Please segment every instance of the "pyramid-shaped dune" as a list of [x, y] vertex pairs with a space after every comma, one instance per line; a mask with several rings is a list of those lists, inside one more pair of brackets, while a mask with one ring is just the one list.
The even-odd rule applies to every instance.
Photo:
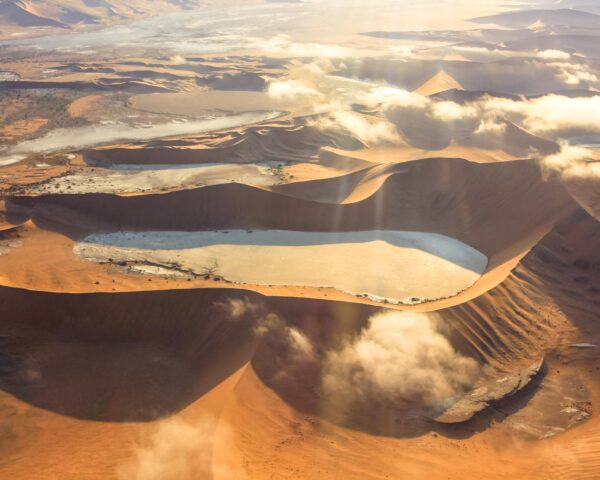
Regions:
[[439, 72], [415, 90], [415, 93], [425, 96], [429, 96], [438, 93], [453, 89], [464, 90], [461, 84], [451, 76], [441, 69]]

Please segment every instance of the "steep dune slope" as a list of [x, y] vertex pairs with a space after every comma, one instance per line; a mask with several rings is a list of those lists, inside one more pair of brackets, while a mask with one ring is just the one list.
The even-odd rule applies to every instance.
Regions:
[[90, 164], [175, 164], [217, 162], [287, 161], [304, 161], [315, 158], [322, 147], [337, 146], [350, 150], [364, 146], [347, 134], [327, 135], [319, 129], [302, 123], [280, 122], [226, 132], [220, 132], [197, 136], [190, 139], [155, 141], [145, 144], [106, 147], [84, 150], [84, 157]]
[[65, 24], [57, 20], [37, 15], [28, 9], [28, 5], [21, 1], [6, 0], [0, 3], [0, 23], [6, 25], [24, 27], [51, 27], [66, 28]]
[[[249, 359], [255, 343], [249, 323], [229, 321], [225, 301], [235, 297], [235, 293], [224, 293], [217, 290], [195, 291], [170, 291], [130, 294], [60, 295], [3, 288], [0, 294], [0, 307], [4, 321], [2, 327], [2, 356], [10, 365], [0, 380], [2, 388], [32, 404], [74, 417], [107, 421], [149, 421], [180, 410], [207, 392], [236, 370]], [[116, 376], [114, 367], [121, 370]]]
[[518, 357], [533, 358], [546, 348], [566, 343], [566, 338], [556, 335], [556, 331], [568, 332], [573, 340], [597, 337], [599, 331], [595, 321], [595, 307], [600, 299], [598, 285], [598, 253], [595, 247], [600, 236], [600, 224], [580, 209], [578, 212], [561, 223], [533, 249], [502, 284], [477, 298], [471, 301], [444, 311], [444, 317], [455, 323], [479, 354], [488, 361], [501, 362], [513, 361]]
[[[228, 456], [231, 464], [244, 465], [249, 478], [267, 478], [275, 472], [281, 476], [335, 478], [340, 475], [379, 478], [410, 476], [414, 478], [496, 478], [514, 475], [520, 478], [592, 478], [595, 467], [594, 459], [598, 454], [597, 417], [565, 434], [541, 441], [530, 441], [525, 444], [515, 436], [511, 417], [531, 399], [544, 394], [544, 383], [517, 402], [520, 406], [510, 409], [510, 402], [487, 418], [460, 428], [420, 434], [415, 438], [402, 433], [398, 439], [383, 433], [407, 420], [391, 408], [377, 420], [376, 410], [363, 413], [378, 436], [334, 426], [322, 407], [324, 399], [315, 398], [313, 407], [296, 403], [311, 397], [312, 393], [301, 395], [297, 388], [310, 393], [314, 385], [310, 372], [296, 373], [290, 368], [291, 379], [264, 376], [264, 366], [258, 363], [244, 373], [222, 415], [222, 421], [237, 428], [232, 448], [228, 450], [216, 438], [220, 461]], [[600, 225], [584, 213], [579, 212], [557, 228], [533, 250], [505, 283], [475, 301], [441, 312], [456, 343], [500, 368], [507, 368], [525, 359], [546, 353], [549, 363], [547, 381], [566, 369], [568, 376], [589, 368], [588, 382], [598, 382], [598, 373], [594, 367], [598, 354], [593, 350], [581, 354], [567, 345], [580, 339], [597, 342], [600, 336], [592, 305], [597, 304], [600, 293], [592, 285], [598, 282], [598, 254], [586, 240], [600, 236]], [[347, 311], [337, 317], [333, 309], [328, 313], [305, 309], [307, 319], [300, 323], [311, 338], [323, 338], [324, 319], [349, 318]], [[452, 465], [446, 463], [448, 448], [454, 447]], [[592, 394], [595, 402], [598, 397], [597, 383]], [[525, 408], [520, 415], [525, 418], [532, 413]], [[579, 288], [582, 282], [591, 286], [586, 289]], [[553, 407], [557, 411], [563, 407], [558, 404]], [[293, 473], [289, 465], [299, 468]], [[581, 279], [582, 268], [587, 280]], [[581, 462], [573, 466], [573, 458]]]
[[[378, 189], [359, 202], [339, 205], [319, 202], [319, 191], [344, 191], [344, 177], [307, 183], [304, 188], [290, 183], [290, 196], [280, 187], [278, 194], [242, 185], [232, 184], [164, 194], [127, 197], [97, 194], [81, 195], [45, 195], [37, 197], [12, 197], [7, 204], [8, 210], [14, 214], [28, 213], [36, 221], [82, 235], [95, 223], [97, 231], [136, 230], [203, 230], [233, 228], [264, 228], [313, 231], [351, 231], [381, 229], [391, 229], [440, 233], [460, 240], [492, 258], [498, 256], [498, 261], [503, 250], [529, 241], [530, 236], [546, 228], [572, 208], [572, 200], [558, 181], [543, 181], [536, 163], [520, 161], [498, 164], [476, 164], [456, 159], [430, 159], [405, 164]], [[314, 200], [310, 201], [292, 196], [297, 188], [303, 188], [302, 196], [310, 195]], [[68, 217], [74, 214], [88, 218], [84, 225], [79, 225]]]

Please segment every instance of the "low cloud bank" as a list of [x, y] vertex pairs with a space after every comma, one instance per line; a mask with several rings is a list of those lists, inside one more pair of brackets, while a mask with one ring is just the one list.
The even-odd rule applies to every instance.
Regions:
[[600, 222], [600, 161], [589, 148], [574, 146], [563, 143], [560, 153], [546, 157], [541, 161], [547, 177], [559, 177], [571, 195], [583, 209]]
[[[344, 66], [343, 62], [324, 58], [307, 64], [295, 63], [290, 69], [290, 78], [273, 80], [268, 91], [275, 97], [303, 98], [312, 108], [315, 115], [311, 123], [324, 131], [349, 134], [367, 146], [404, 145], [434, 151], [455, 145], [493, 150], [503, 150], [517, 158], [537, 158], [548, 175], [557, 175], [566, 182], [586, 182], [584, 193], [572, 194], [588, 211], [598, 217], [599, 205], [600, 168], [590, 149], [569, 145], [568, 139], [600, 137], [600, 95], [578, 97], [550, 94], [535, 98], [506, 98], [487, 95], [464, 102], [425, 96], [385, 84], [338, 77], [331, 73]], [[566, 78], [567, 83], [574, 84], [584, 80], [592, 80], [583, 64], [567, 62], [566, 53], [556, 50], [538, 51], [538, 56], [558, 68]]]
[[[517, 124], [529, 132], [555, 140], [581, 133], [600, 133], [600, 96], [574, 97], [552, 94], [530, 99], [516, 99], [487, 96], [468, 102], [458, 102], [427, 97], [382, 83], [369, 82], [338, 77], [330, 73], [345, 67], [343, 62], [325, 58], [307, 64], [297, 62], [290, 65], [289, 78], [272, 80], [268, 92], [277, 99], [287, 98], [311, 97], [314, 111], [321, 116], [320, 125], [325, 129], [331, 129], [334, 124], [340, 129], [360, 134], [371, 141], [394, 141], [390, 133], [373, 135], [365, 134], [365, 123], [372, 125], [372, 129], [379, 131], [395, 127], [390, 122], [389, 113], [409, 115], [419, 115], [419, 122], [433, 121], [446, 123], [449, 130], [455, 128], [455, 122], [470, 122], [474, 131], [482, 129], [481, 125], [491, 118], [503, 119]], [[563, 62], [549, 63], [556, 67], [569, 85], [575, 85], [582, 81], [594, 81], [594, 75], [588, 72], [583, 64]], [[373, 110], [370, 115], [359, 114], [354, 107], [358, 104]], [[558, 56], [559, 51], [547, 51], [539, 53], [549, 57]]]

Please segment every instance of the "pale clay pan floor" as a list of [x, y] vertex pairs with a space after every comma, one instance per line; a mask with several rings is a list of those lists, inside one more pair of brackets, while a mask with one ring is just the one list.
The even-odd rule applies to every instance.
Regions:
[[123, 232], [91, 235], [76, 245], [75, 252], [85, 259], [95, 261], [133, 262], [135, 270], [163, 274], [170, 271], [164, 268], [147, 270], [144, 265], [156, 264], [201, 275], [212, 265], [215, 274], [229, 281], [244, 284], [319, 287], [332, 287], [344, 292], [397, 303], [415, 303], [453, 296], [473, 285], [485, 270], [488, 260], [482, 253], [459, 241], [439, 234], [401, 231], [372, 231], [335, 233], [264, 230], [251, 231], [233, 230], [227, 231], [171, 232]]

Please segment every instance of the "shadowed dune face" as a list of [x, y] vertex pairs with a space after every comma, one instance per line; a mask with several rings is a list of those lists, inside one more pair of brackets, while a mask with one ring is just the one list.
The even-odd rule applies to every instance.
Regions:
[[[149, 292], [134, 294], [95, 294], [75, 295], [53, 294], [2, 288], [0, 292], [0, 308], [3, 318], [1, 350], [3, 370], [0, 380], [1, 388], [33, 405], [78, 418], [109, 421], [147, 421], [175, 413], [199, 398], [250, 360], [272, 386], [286, 396], [291, 385], [298, 389], [298, 400], [308, 409], [318, 400], [313, 389], [321, 389], [321, 369], [333, 369], [336, 361], [326, 358], [370, 326], [369, 319], [379, 310], [373, 307], [318, 301], [269, 300], [247, 292], [204, 290]], [[431, 355], [432, 369], [459, 368], [471, 373], [478, 371], [477, 363], [456, 352], [441, 332], [431, 341], [428, 323], [418, 324], [426, 315], [409, 320], [407, 328], [397, 333], [402, 335], [416, 329], [412, 335], [417, 347], [420, 341], [440, 351]], [[407, 391], [408, 399], [417, 409], [427, 397], [427, 403], [439, 402], [462, 390], [471, 381], [465, 377], [452, 380], [436, 394], [427, 393], [431, 380], [416, 378], [413, 387]], [[322, 390], [335, 401], [340, 399], [330, 386]], [[395, 318], [386, 328], [402, 318]]]
[[[105, 421], [147, 421], [176, 413], [206, 393], [250, 360], [265, 383], [301, 410], [356, 428], [368, 428], [372, 419], [392, 410], [398, 415], [431, 413], [471, 385], [479, 369], [476, 361], [456, 351], [443, 333], [429, 323], [426, 314], [398, 314], [393, 318], [379, 314], [375, 307], [318, 301], [269, 300], [247, 292], [221, 292], [217, 290], [170, 291], [134, 294], [100, 294], [72, 295], [40, 293], [4, 288], [0, 292], [0, 309], [5, 319], [0, 347], [3, 367], [0, 388], [33, 405], [73, 417]], [[335, 357], [360, 350], [363, 337], [383, 327], [383, 335], [395, 334], [408, 339], [402, 348], [388, 343], [391, 354], [396, 356], [398, 368], [412, 371], [410, 359], [416, 347], [428, 352], [429, 365], [413, 359], [412, 365], [418, 368], [411, 387], [403, 382], [380, 386], [373, 396], [365, 396], [357, 390], [354, 398], [349, 398], [331, 382], [351, 381], [344, 372], [346, 360]], [[449, 374], [450, 367], [454, 372], [449, 380], [432, 391], [432, 379]], [[370, 375], [377, 364], [356, 357], [359, 367]], [[370, 421], [356, 421], [365, 409], [375, 410]], [[412, 435], [413, 420], [408, 430], [403, 427], [392, 435]], [[349, 402], [340, 418], [339, 401]], [[25, 302], [26, 308], [14, 308]]]
[[[265, 315], [262, 338], [252, 365], [259, 378], [296, 409], [342, 426], [379, 435], [410, 438], [438, 428], [429, 420], [458, 398], [476, 382], [481, 372], [481, 365], [467, 354], [459, 352], [448, 339], [448, 332], [435, 314], [419, 314], [403, 312], [390, 313], [363, 309], [305, 303], [302, 310], [287, 308]], [[471, 429], [458, 427], [452, 435], [464, 435]]]
[[[421, 435], [432, 428], [450, 437], [470, 435], [484, 427], [498, 414], [484, 414], [462, 427], [435, 427], [426, 419], [474, 383], [484, 365], [507, 369], [558, 345], [553, 332], [560, 329], [572, 337], [577, 330], [593, 339], [598, 335], [592, 306], [596, 301], [597, 252], [586, 242], [599, 236], [599, 225], [582, 211], [556, 227], [502, 285], [468, 303], [432, 314], [390, 314], [371, 306], [312, 300], [269, 299], [247, 292], [204, 290], [149, 292], [133, 294], [54, 294], [5, 288], [0, 291], [2, 319], [2, 389], [37, 406], [80, 418], [116, 421], [149, 420], [179, 411], [250, 360], [260, 379], [295, 408], [348, 427], [382, 435], [401, 436]], [[525, 408], [527, 398], [536, 394], [537, 382], [507, 408]], [[358, 371], [375, 383], [382, 368], [385, 381], [368, 387], [356, 377]], [[417, 361], [411, 349], [415, 348], [427, 357]], [[407, 382], [403, 368], [415, 376], [414, 383]], [[367, 347], [383, 353], [373, 354], [362, 355]], [[431, 375], [442, 375], [445, 381], [431, 381]], [[382, 360], [388, 355], [397, 360], [389, 363]], [[405, 378], [398, 384], [393, 378]]]
[[[261, 378], [276, 388], [290, 402], [305, 402], [303, 409], [317, 409], [323, 399], [322, 370], [346, 369], [345, 348], [356, 348], [376, 338], [378, 308], [323, 301], [265, 299], [249, 293], [220, 293], [217, 289], [129, 294], [100, 294], [70, 295], [29, 292], [3, 288], [1, 305], [3, 322], [4, 388], [34, 404], [84, 418], [110, 418], [114, 420], [150, 419], [180, 409], [208, 388], [251, 359]], [[529, 255], [505, 283], [474, 301], [439, 312], [435, 320], [417, 319], [421, 324], [412, 343], [419, 346], [418, 338], [434, 339], [441, 334], [442, 351], [447, 352], [450, 345], [458, 359], [472, 357], [499, 365], [534, 356], [553, 342], [552, 331], [568, 320], [582, 328], [593, 328], [593, 310], [563, 303], [567, 293], [580, 284], [588, 285], [576, 300], [583, 306], [597, 293], [594, 284], [597, 260], [592, 249], [577, 249], [578, 244], [598, 235], [598, 228], [591, 218], [580, 214], [561, 225]], [[523, 310], [520, 319], [515, 319], [509, 304], [526, 299], [535, 302]], [[68, 384], [77, 386], [67, 402], [60, 394]], [[340, 356], [337, 368], [328, 364], [328, 351]], [[217, 372], [210, 371], [221, 355], [227, 360]], [[418, 394], [413, 399], [420, 408], [423, 403]], [[558, 306], [564, 312], [559, 316], [552, 314]], [[404, 319], [400, 316], [391, 323], [401, 325]], [[411, 330], [400, 329], [398, 335], [408, 335]], [[252, 355], [257, 341], [260, 345], [257, 355]], [[466, 371], [473, 375], [472, 365], [467, 363]], [[88, 381], [90, 371], [95, 372], [93, 382]], [[549, 323], [539, 323], [545, 317]]]
[[0, 5], [0, 17], [4, 23], [13, 24], [23, 27], [53, 27], [64, 28], [66, 25], [56, 20], [39, 16], [32, 12], [28, 11], [25, 5], [21, 2], [3, 1]]
[[[528, 436], [526, 425], [549, 431], [560, 416], [561, 400], [551, 400], [556, 385], [546, 377], [550, 368], [564, 369], [565, 345], [577, 338], [599, 338], [594, 313], [599, 291], [593, 286], [597, 276], [598, 253], [587, 241], [600, 235], [599, 224], [581, 210], [554, 229], [524, 260], [504, 283], [474, 300], [427, 316], [382, 313], [370, 307], [311, 301], [272, 300], [260, 314], [264, 318], [263, 337], [251, 364], [260, 380], [296, 409], [346, 427], [375, 434], [396, 437], [420, 436], [432, 430], [450, 438], [465, 438], [489, 428], [494, 422]], [[551, 366], [519, 393], [495, 403], [493, 409], [476, 415], [471, 421], [458, 425], [438, 426], [428, 419], [449, 401], [446, 388], [458, 395], [495, 369], [507, 372], [544, 353], [551, 352], [548, 360]], [[559, 379], [559, 395], [575, 395], [566, 379]], [[444, 381], [420, 383], [421, 378], [442, 373]], [[422, 358], [410, 349], [421, 347], [427, 351]], [[544, 402], [548, 402], [541, 421], [539, 407]], [[246, 302], [237, 308], [250, 308]], [[555, 336], [556, 331], [564, 332], [562, 337]], [[382, 361], [393, 357], [395, 362]], [[520, 420], [511, 421], [511, 414]], [[411, 362], [419, 357], [416, 366]]]
[[[503, 251], [523, 242], [540, 230], [550, 225], [573, 208], [572, 200], [559, 182], [543, 181], [536, 163], [522, 161], [499, 164], [475, 164], [455, 159], [430, 159], [404, 165], [401, 172], [392, 176], [369, 197], [356, 203], [339, 205], [308, 201], [285, 195], [282, 187], [277, 194], [241, 185], [225, 185], [159, 195], [146, 195], [142, 197], [122, 197], [111, 195], [59, 195], [32, 197], [12, 197], [7, 204], [8, 216], [27, 214], [38, 224], [80, 237], [88, 233], [127, 230], [208, 230], [234, 228], [335, 232], [386, 229], [439, 233], [459, 240], [477, 249], [489, 258], [492, 264], [507, 259]], [[512, 193], [507, 197], [506, 188]], [[85, 223], [75, 219], [86, 219]]]
[[[581, 329], [585, 331], [593, 325], [592, 317], [597, 293], [591, 285], [580, 289], [583, 284], [593, 283], [597, 253], [584, 246], [588, 238], [596, 238], [599, 230], [593, 219], [580, 210], [575, 215], [562, 222], [531, 251], [505, 281], [494, 289], [469, 302], [444, 310], [443, 314], [446, 321], [453, 322], [486, 362], [501, 365], [520, 357], [533, 358], [539, 353], [550, 348], [552, 343], [561, 344], [563, 340], [555, 337], [554, 331], [563, 331], [568, 336]], [[506, 331], [496, 327], [498, 317], [507, 321]]]
[[84, 151], [84, 158], [91, 164], [143, 164], [170, 163], [183, 164], [188, 163], [225, 162], [278, 161], [302, 161], [316, 157], [322, 147], [336, 146], [350, 150], [364, 147], [358, 140], [349, 135], [327, 133], [307, 124], [305, 119], [295, 120], [298, 125], [285, 123], [272, 125], [271, 127], [249, 127], [240, 132], [230, 132], [226, 135], [218, 134], [210, 134], [192, 139], [169, 140], [167, 141], [155, 140], [151, 143], [139, 146], [109, 147], [91, 149]]
[[248, 316], [238, 315], [235, 322], [228, 320], [229, 312], [225, 306], [232, 294], [224, 295], [217, 291], [181, 291], [132, 294], [58, 295], [1, 288], [0, 309], [2, 313], [2, 389], [34, 405], [73, 417], [102, 421], [149, 421], [175, 413], [196, 400], [237, 370], [252, 357], [255, 341]]

